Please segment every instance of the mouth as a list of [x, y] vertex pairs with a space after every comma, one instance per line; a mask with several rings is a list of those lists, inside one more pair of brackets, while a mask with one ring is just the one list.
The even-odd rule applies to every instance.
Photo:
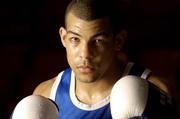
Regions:
[[77, 68], [79, 72], [84, 73], [89, 73], [93, 72], [94, 68], [91, 66], [78, 66]]

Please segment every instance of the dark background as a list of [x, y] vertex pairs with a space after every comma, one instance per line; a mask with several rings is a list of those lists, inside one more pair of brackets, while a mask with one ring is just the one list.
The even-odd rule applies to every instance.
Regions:
[[[36, 86], [41, 82], [55, 76], [67, 66], [65, 54], [65, 49], [62, 47], [58, 33], [59, 27], [63, 25], [64, 13], [65, 8], [69, 0], [1, 0], [0, 3], [0, 97], [0, 118], [7, 119], [14, 106], [24, 97], [31, 94]], [[126, 47], [126, 52], [130, 61], [131, 60], [140, 63], [152, 69], [156, 74], [165, 78], [164, 80], [171, 87], [173, 96], [174, 96], [178, 106], [180, 105], [179, 86], [180, 88], [180, 46], [178, 42], [180, 31], [180, 11], [179, 0], [121, 0], [120, 5], [128, 19], [127, 18], [128, 28], [128, 39]]]

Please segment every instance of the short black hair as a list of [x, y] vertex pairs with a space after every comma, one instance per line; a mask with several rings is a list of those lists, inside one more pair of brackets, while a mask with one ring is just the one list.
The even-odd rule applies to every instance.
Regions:
[[72, 0], [67, 7], [65, 14], [65, 25], [66, 23], [66, 18], [69, 12], [72, 12], [74, 15], [83, 20], [89, 21], [98, 19], [102, 18], [107, 17], [109, 18], [114, 32], [117, 32], [124, 28], [125, 24], [124, 19], [125, 21], [123, 14], [122, 16], [122, 11], [120, 10], [116, 1], [114, 0]]

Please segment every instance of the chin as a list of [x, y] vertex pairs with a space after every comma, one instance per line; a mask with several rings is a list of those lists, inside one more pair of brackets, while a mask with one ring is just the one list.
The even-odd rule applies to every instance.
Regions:
[[77, 78], [77, 80], [83, 83], [92, 83], [96, 81], [96, 78], [89, 76], [81, 76]]

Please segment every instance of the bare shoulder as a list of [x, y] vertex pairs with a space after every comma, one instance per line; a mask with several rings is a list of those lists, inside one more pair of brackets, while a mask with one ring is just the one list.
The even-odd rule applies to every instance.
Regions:
[[51, 90], [52, 87], [56, 78], [55, 76], [54, 78], [50, 79], [39, 84], [35, 89], [33, 93], [35, 95], [39, 95], [49, 98]]
[[169, 95], [170, 95], [170, 91], [171, 92], [169, 87], [165, 81], [165, 79], [161, 77], [155, 75], [151, 75], [148, 79], [149, 83], [150, 82], [163, 91]]

